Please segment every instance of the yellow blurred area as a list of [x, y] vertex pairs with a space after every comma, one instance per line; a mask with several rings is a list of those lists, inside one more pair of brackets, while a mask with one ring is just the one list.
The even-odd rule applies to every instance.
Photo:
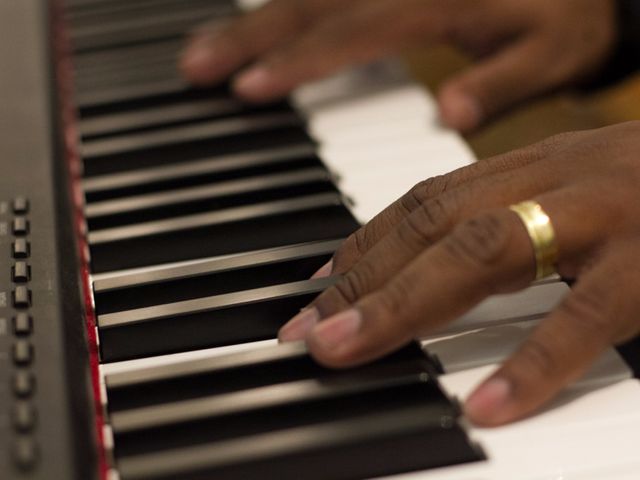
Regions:
[[[475, 132], [466, 138], [478, 157], [483, 158], [529, 144], [561, 132], [593, 128], [630, 120], [640, 120], [640, 73], [608, 88], [587, 93], [571, 92], [561, 92], [536, 100], [530, 101], [498, 119], [479, 131]], [[438, 48], [421, 51], [415, 51], [405, 54], [413, 75], [433, 91], [450, 75], [469, 66], [469, 61], [449, 48]]]

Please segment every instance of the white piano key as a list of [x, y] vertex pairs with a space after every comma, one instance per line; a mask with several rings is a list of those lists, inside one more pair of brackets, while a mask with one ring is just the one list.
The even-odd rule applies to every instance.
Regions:
[[482, 302], [467, 313], [447, 326], [442, 332], [449, 333], [512, 322], [516, 320], [524, 321], [538, 318], [545, 315], [556, 307], [569, 291], [569, 287], [562, 282], [545, 284], [538, 284], [514, 293], [493, 296]]
[[436, 116], [436, 110], [435, 106], [417, 85], [409, 83], [390, 89], [357, 96], [337, 105], [323, 105], [308, 112], [310, 132], [318, 139], [331, 142], [339, 139], [341, 134], [345, 132], [358, 131], [365, 135], [369, 128], [377, 127], [382, 129], [382, 127], [391, 128], [398, 124], [408, 124], [422, 122], [431, 122]]
[[361, 222], [365, 223], [391, 203], [403, 195], [419, 182], [428, 178], [444, 174], [469, 164], [474, 160], [467, 148], [463, 146], [456, 137], [440, 138], [438, 142], [431, 142], [422, 135], [396, 139], [392, 142], [376, 145], [374, 149], [358, 149], [345, 146], [323, 145], [320, 151], [320, 156], [336, 174], [341, 191], [355, 202], [354, 213]]
[[236, 0], [235, 2], [241, 9], [246, 10], [251, 10], [257, 8], [268, 2], [270, 0]]
[[[443, 378], [449, 381], [459, 373], [468, 388], [473, 388], [466, 379], [468, 375], [475, 375], [474, 369], [499, 364], [515, 351], [519, 346], [532, 332], [538, 324], [537, 319], [527, 322], [496, 326], [448, 336], [438, 339], [433, 339], [422, 342], [423, 346], [428, 352], [437, 356], [441, 363], [446, 374]], [[630, 379], [633, 375], [629, 368], [615, 350], [611, 349], [604, 353], [585, 375], [574, 384], [580, 388], [593, 387], [614, 383], [621, 380]], [[458, 395], [466, 396], [469, 391], [457, 391]]]
[[[456, 466], [422, 472], [386, 477], [401, 480], [511, 480], [515, 478], [530, 480], [565, 480], [626, 479], [637, 465], [637, 446], [640, 439], [640, 412], [636, 409], [640, 402], [640, 383], [631, 379], [620, 379], [607, 384], [586, 382], [578, 382], [563, 393], [560, 397], [544, 410], [529, 418], [513, 424], [492, 429], [470, 428], [470, 434], [484, 449], [488, 457], [488, 461], [462, 466]], [[452, 395], [465, 398], [475, 386], [495, 369], [498, 365], [487, 366], [442, 376], [441, 381], [446, 390]], [[611, 355], [604, 363], [614, 370], [623, 371], [625, 367], [620, 359]]]
[[381, 92], [392, 87], [410, 82], [406, 69], [399, 60], [385, 60], [362, 66], [346, 69], [329, 77], [303, 85], [293, 92], [292, 99], [297, 108], [310, 116], [317, 110], [332, 107], [340, 108], [343, 103], [351, 101], [359, 96], [374, 92]]

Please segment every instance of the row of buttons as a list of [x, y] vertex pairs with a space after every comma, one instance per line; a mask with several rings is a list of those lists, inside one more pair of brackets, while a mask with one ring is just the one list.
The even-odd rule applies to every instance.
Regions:
[[12, 423], [17, 436], [14, 442], [13, 453], [15, 463], [21, 470], [29, 470], [36, 464], [38, 455], [37, 443], [31, 434], [36, 427], [37, 419], [37, 413], [31, 399], [35, 391], [36, 381], [34, 374], [29, 368], [34, 360], [34, 348], [30, 338], [33, 332], [34, 326], [33, 318], [27, 310], [32, 306], [32, 293], [27, 284], [31, 281], [31, 268], [27, 261], [31, 254], [31, 246], [27, 236], [30, 232], [30, 220], [25, 216], [29, 210], [29, 201], [23, 197], [17, 197], [12, 203], [12, 209], [15, 216], [12, 223], [12, 231], [15, 238], [12, 247], [12, 254], [15, 260], [11, 270], [11, 278], [15, 285], [12, 295], [12, 306], [18, 310], [12, 320], [13, 331], [15, 338], [12, 351], [12, 356], [16, 369], [12, 378], [12, 389], [16, 397], [12, 413]]

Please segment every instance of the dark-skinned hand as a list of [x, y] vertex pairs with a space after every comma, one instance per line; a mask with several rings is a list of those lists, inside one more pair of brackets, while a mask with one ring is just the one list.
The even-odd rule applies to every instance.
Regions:
[[522, 221], [508, 206], [526, 200], [537, 201], [549, 216], [556, 233], [559, 250], [558, 272], [565, 277], [577, 279], [570, 293], [505, 363], [468, 398], [465, 412], [474, 423], [489, 426], [504, 424], [528, 415], [555, 396], [565, 386], [582, 375], [603, 351], [640, 333], [640, 121], [596, 130], [565, 134], [420, 183], [345, 241], [328, 264], [315, 275], [340, 274], [341, 278], [280, 331], [280, 341], [305, 340], [312, 355], [324, 365], [339, 368], [361, 364], [381, 356], [452, 321], [490, 295], [517, 291], [528, 286], [536, 275], [532, 244]]
[[439, 93], [439, 103], [442, 120], [450, 127], [461, 130], [472, 130], [489, 118], [526, 99], [582, 79], [596, 72], [608, 57], [616, 38], [615, 0], [348, 0], [273, 0], [269, 4], [222, 27], [218, 23], [200, 27], [194, 34], [181, 58], [181, 67], [188, 80], [199, 85], [213, 84], [236, 74], [234, 85], [239, 96], [256, 101], [268, 101], [284, 95], [305, 82], [323, 77], [347, 66], [367, 62], [419, 45], [452, 44], [470, 54], [477, 61], [466, 71], [447, 80]]

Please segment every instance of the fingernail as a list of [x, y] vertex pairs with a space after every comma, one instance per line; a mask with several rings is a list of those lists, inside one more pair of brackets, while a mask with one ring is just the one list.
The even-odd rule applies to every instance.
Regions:
[[311, 279], [314, 279], [327, 277], [331, 275], [333, 268], [333, 260], [331, 260], [328, 262], [319, 269], [312, 275]]
[[442, 98], [440, 112], [441, 119], [446, 126], [463, 131], [471, 130], [477, 127], [481, 123], [483, 115], [481, 107], [477, 99], [465, 94], [459, 93], [454, 94], [444, 94]]
[[199, 42], [191, 45], [182, 53], [182, 66], [186, 69], [198, 69], [208, 65], [215, 57], [215, 53], [209, 45], [208, 42]]
[[510, 400], [511, 394], [511, 385], [506, 379], [498, 377], [489, 380], [476, 389], [468, 399], [465, 406], [465, 413], [473, 422], [484, 424], [488, 424], [497, 421], [503, 412], [504, 408]]
[[243, 95], [250, 95], [258, 93], [267, 89], [271, 80], [271, 76], [269, 70], [261, 66], [253, 68], [242, 74], [234, 81], [234, 90]]
[[320, 318], [319, 311], [314, 307], [304, 309], [281, 328], [278, 335], [278, 338], [281, 343], [297, 341], [304, 339], [309, 331], [316, 325]]
[[347, 342], [356, 336], [359, 332], [362, 321], [362, 316], [358, 309], [349, 309], [333, 316], [317, 325], [311, 333], [312, 338], [320, 347], [328, 350], [332, 350]]

